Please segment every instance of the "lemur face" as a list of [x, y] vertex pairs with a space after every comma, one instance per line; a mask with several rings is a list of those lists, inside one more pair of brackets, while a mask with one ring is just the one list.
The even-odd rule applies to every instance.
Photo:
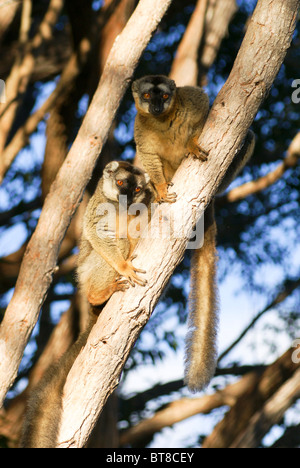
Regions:
[[174, 81], [162, 75], [150, 75], [135, 81], [132, 85], [132, 90], [137, 109], [147, 114], [151, 114], [154, 116], [159, 116], [168, 112], [171, 108], [174, 101], [176, 90], [176, 86]]
[[141, 203], [148, 206], [153, 196], [153, 191], [148, 174], [138, 168], [127, 162], [121, 162], [113, 161], [106, 165], [103, 174], [103, 188], [104, 194], [108, 200], [119, 202], [120, 198], [120, 194], [127, 197], [126, 201], [128, 206], [134, 203]]

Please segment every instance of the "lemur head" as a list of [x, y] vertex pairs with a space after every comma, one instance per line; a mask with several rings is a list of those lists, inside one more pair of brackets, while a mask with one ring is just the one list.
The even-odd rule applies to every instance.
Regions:
[[147, 206], [153, 201], [154, 194], [149, 175], [147, 173], [127, 162], [112, 161], [106, 165], [103, 174], [103, 193], [107, 199], [118, 203], [120, 199], [120, 195], [127, 196], [126, 201], [128, 206], [134, 203], [141, 203]]
[[154, 116], [159, 116], [168, 113], [172, 107], [176, 93], [176, 85], [174, 81], [163, 75], [149, 75], [134, 81], [132, 85], [132, 91], [136, 106], [139, 112], [146, 114], [151, 114]]

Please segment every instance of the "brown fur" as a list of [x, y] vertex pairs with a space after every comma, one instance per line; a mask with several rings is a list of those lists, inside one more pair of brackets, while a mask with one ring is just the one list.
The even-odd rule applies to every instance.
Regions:
[[[114, 162], [107, 166], [95, 192], [88, 205], [84, 219], [83, 230], [78, 261], [77, 277], [81, 291], [85, 294], [92, 305], [99, 305], [108, 299], [114, 291], [127, 289], [131, 285], [137, 284], [144, 285], [145, 281], [136, 273], [144, 273], [132, 265], [132, 254], [138, 239], [129, 237], [128, 229], [131, 218], [125, 210], [124, 215], [120, 215], [118, 197], [121, 193], [115, 182], [119, 179], [130, 180], [133, 188], [138, 186], [142, 189], [138, 194], [134, 194], [131, 187], [125, 188], [123, 195], [127, 195], [129, 204], [136, 203], [143, 203], [145, 207], [149, 206], [154, 196], [152, 187], [144, 172], [128, 163], [122, 162], [118, 163]], [[107, 203], [116, 210], [116, 224], [109, 227], [105, 221], [107, 216], [97, 212], [99, 205]], [[147, 209], [144, 215], [148, 219]], [[120, 275], [126, 279], [120, 280]], [[112, 166], [115, 170], [111, 170]]]
[[[128, 223], [133, 216], [124, 211], [124, 215], [119, 216], [119, 198], [120, 191], [115, 182], [121, 178], [124, 182], [123, 194], [127, 194], [129, 203], [145, 203], [145, 214], [148, 221], [148, 207], [153, 199], [154, 194], [148, 176], [141, 170], [125, 162], [113, 162], [108, 164], [95, 192], [88, 205], [85, 216], [78, 263], [77, 275], [80, 289], [87, 297], [91, 305], [91, 316], [89, 325], [86, 331], [80, 335], [77, 341], [62, 357], [58, 362], [50, 367], [29, 398], [21, 441], [21, 448], [52, 448], [56, 446], [61, 414], [63, 389], [68, 374], [81, 349], [85, 345], [92, 327], [96, 321], [98, 315], [104, 304], [114, 292], [126, 289], [131, 284], [146, 284], [136, 273], [143, 273], [131, 264], [133, 250], [139, 239], [128, 236], [121, 239], [121, 233], [127, 234]], [[115, 228], [110, 237], [105, 236], [106, 226], [102, 221], [104, 216], [97, 213], [99, 204], [108, 202], [116, 208], [117, 220]], [[140, 188], [139, 193], [134, 192], [136, 187]], [[119, 279], [121, 274], [125, 279]]]
[[[138, 112], [135, 123], [135, 138], [137, 149], [137, 154], [143, 166], [150, 176], [152, 182], [156, 188], [158, 201], [176, 202], [176, 194], [167, 192], [173, 177], [180, 164], [186, 155], [192, 154], [202, 160], [206, 160], [206, 152], [197, 145], [208, 114], [209, 106], [208, 97], [202, 89], [197, 87], [176, 87], [175, 83], [167, 77], [161, 76], [147, 76], [134, 82], [132, 88], [134, 98]], [[214, 206], [212, 202], [205, 212], [205, 221], [204, 244], [202, 248], [194, 251], [191, 266], [191, 284], [189, 320], [189, 330], [187, 339], [185, 381], [191, 391], [200, 390], [208, 384], [215, 372], [217, 353], [216, 341], [218, 322], [218, 309], [216, 277], [216, 226], [214, 218]], [[253, 133], [249, 132], [245, 145], [234, 160], [218, 192], [225, 190], [249, 159], [253, 152], [255, 139]], [[154, 116], [150, 101], [159, 101], [159, 97], [162, 101], [160, 114]], [[149, 101], [142, 98], [145, 92], [151, 95]], [[169, 99], [163, 102], [163, 93], [170, 95]]]
[[60, 420], [63, 389], [67, 376], [74, 362], [80, 351], [85, 345], [91, 329], [97, 319], [97, 315], [91, 314], [90, 324], [85, 332], [80, 335], [78, 339], [62, 357], [58, 362], [50, 366], [38, 385], [36, 386], [29, 399], [27, 405], [20, 446], [22, 448], [55, 448], [56, 444]]
[[197, 141], [206, 120], [209, 108], [209, 101], [205, 92], [200, 88], [190, 86], [174, 88], [173, 81], [165, 77], [160, 77], [167, 89], [171, 97], [165, 105], [163, 112], [159, 115], [154, 115], [147, 111], [147, 103], [143, 102], [140, 92], [145, 78], [155, 89], [159, 78], [154, 76], [143, 78], [134, 82], [132, 88], [135, 101], [138, 112], [135, 122], [135, 138], [138, 156], [144, 168], [149, 175], [157, 191], [157, 200], [172, 202], [176, 200], [176, 194], [168, 194], [168, 185], [184, 157], [191, 153], [203, 160], [206, 159], [205, 152], [198, 146]]

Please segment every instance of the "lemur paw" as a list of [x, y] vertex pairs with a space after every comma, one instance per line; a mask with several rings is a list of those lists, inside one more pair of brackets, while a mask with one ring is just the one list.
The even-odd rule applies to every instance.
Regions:
[[173, 192], [174, 193], [168, 193], [168, 188], [169, 186], [173, 186], [173, 182], [167, 183], [166, 182], [162, 184], [155, 185], [155, 188], [157, 192], [156, 202], [159, 203], [165, 202], [170, 203], [175, 203], [177, 199], [177, 194]]

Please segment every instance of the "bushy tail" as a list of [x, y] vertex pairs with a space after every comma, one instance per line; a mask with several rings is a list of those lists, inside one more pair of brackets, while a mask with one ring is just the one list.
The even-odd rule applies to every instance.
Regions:
[[80, 334], [77, 340], [65, 353], [58, 362], [49, 367], [39, 383], [34, 389], [29, 399], [27, 406], [20, 444], [20, 448], [56, 448], [58, 432], [61, 418], [63, 390], [67, 376], [75, 360], [83, 347], [86, 343], [91, 329], [94, 324], [101, 309], [91, 307], [90, 320], [89, 324], [86, 330]]
[[[216, 225], [214, 217], [214, 202], [212, 201], [205, 213], [205, 221], [204, 244], [202, 248], [194, 251], [192, 260], [191, 271], [191, 282], [189, 322], [189, 330], [187, 338], [186, 351], [186, 358], [185, 381], [191, 391], [197, 391], [202, 389], [207, 386], [214, 374], [217, 360], [217, 350], [218, 308], [217, 288], [216, 279], [216, 263], [217, 259], [216, 248]], [[255, 143], [255, 136], [253, 132], [249, 130], [242, 148], [235, 157], [226, 174], [219, 188], [218, 193], [222, 193], [231, 183], [243, 168], [253, 154]]]
[[200, 390], [207, 386], [214, 374], [217, 360], [217, 352], [218, 304], [216, 278], [216, 262], [217, 258], [216, 249], [216, 224], [214, 218], [214, 201], [206, 210], [205, 217], [204, 244], [202, 248], [198, 249], [193, 252], [191, 269], [191, 282], [189, 302], [189, 328], [186, 345], [185, 376], [185, 382], [190, 390], [195, 392]]

